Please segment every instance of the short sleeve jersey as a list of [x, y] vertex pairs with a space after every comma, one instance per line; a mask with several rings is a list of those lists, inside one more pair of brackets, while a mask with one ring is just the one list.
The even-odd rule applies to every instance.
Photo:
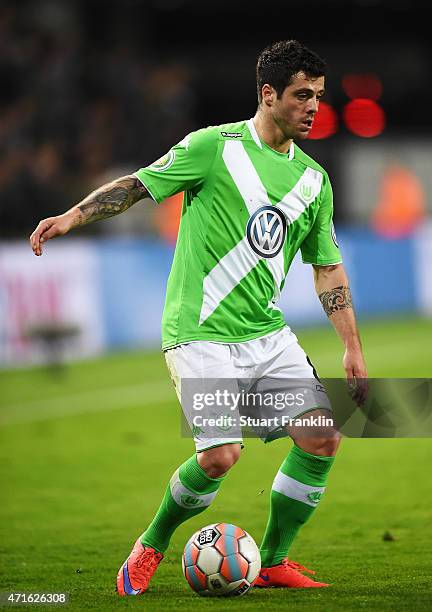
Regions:
[[325, 170], [293, 143], [288, 154], [279, 153], [260, 140], [252, 119], [246, 121], [201, 129], [187, 136], [164, 156], [149, 166], [138, 170], [135, 175], [143, 184], [157, 203], [176, 193], [185, 191], [178, 239], [168, 283], [162, 325], [162, 342], [164, 350], [186, 342], [201, 340], [231, 343], [246, 341], [268, 334], [285, 326], [283, 315], [277, 304], [287, 274], [296, 252], [300, 249], [304, 263], [323, 265], [341, 263], [341, 257], [333, 229], [333, 197], [329, 179]]

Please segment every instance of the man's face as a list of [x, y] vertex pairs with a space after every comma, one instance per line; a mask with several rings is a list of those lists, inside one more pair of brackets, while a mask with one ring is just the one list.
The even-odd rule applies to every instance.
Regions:
[[274, 90], [273, 103], [270, 109], [273, 119], [287, 138], [300, 139], [306, 139], [310, 132], [316, 114], [319, 106], [319, 101], [324, 93], [324, 76], [313, 78], [309, 78], [302, 72], [298, 72], [292, 79], [291, 84], [286, 87], [280, 99], [278, 99]]

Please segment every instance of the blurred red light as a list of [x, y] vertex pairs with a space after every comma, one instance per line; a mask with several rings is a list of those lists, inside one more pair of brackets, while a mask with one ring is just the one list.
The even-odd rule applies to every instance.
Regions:
[[324, 102], [320, 102], [318, 111], [315, 117], [312, 129], [309, 134], [309, 139], [324, 139], [334, 134], [338, 128], [338, 122], [336, 113], [330, 105]]
[[383, 88], [381, 81], [377, 75], [373, 74], [348, 74], [343, 77], [342, 82], [342, 87], [347, 96], [352, 99], [361, 98], [366, 98], [377, 101], [382, 96]]
[[368, 99], [358, 98], [348, 103], [344, 108], [343, 115], [345, 124], [349, 130], [358, 136], [369, 138], [378, 136], [384, 130], [385, 124], [385, 114], [381, 106], [372, 100]]

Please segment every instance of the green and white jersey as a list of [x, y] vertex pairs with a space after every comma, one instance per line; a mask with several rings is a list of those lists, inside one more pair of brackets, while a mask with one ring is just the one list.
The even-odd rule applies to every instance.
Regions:
[[324, 265], [342, 262], [335, 238], [332, 220], [333, 213], [332, 190], [328, 176], [323, 168], [293, 144], [287, 154], [278, 153], [260, 140], [252, 120], [200, 129], [187, 136], [163, 157], [135, 174], [157, 203], [169, 196], [184, 190], [184, 200], [177, 244], [168, 284], [162, 324], [163, 349], [187, 342], [202, 340], [232, 343], [250, 340], [270, 333], [287, 325], [277, 304], [288, 270], [296, 253], [300, 248], [304, 263]]

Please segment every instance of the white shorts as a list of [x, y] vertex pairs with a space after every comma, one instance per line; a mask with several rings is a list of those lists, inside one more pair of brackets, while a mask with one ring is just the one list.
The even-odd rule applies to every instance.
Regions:
[[286, 327], [263, 337], [242, 343], [225, 343], [198, 341], [182, 344], [165, 352], [166, 361], [185, 417], [193, 434], [197, 452], [228, 443], [242, 443], [244, 426], [265, 442], [289, 435], [286, 428], [290, 420], [318, 408], [331, 410], [331, 406], [324, 388], [306, 354], [299, 344], [296, 335]]

